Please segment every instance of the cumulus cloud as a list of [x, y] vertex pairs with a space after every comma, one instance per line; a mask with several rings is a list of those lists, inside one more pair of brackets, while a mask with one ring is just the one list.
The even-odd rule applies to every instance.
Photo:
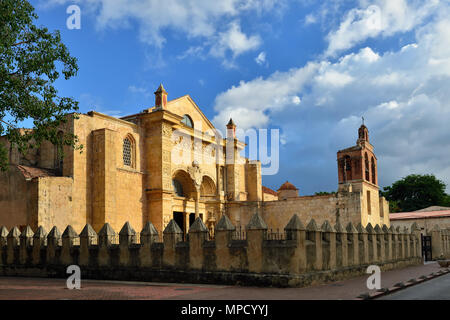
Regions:
[[[277, 72], [266, 78], [259, 77], [248, 81], [243, 81], [218, 95], [215, 101], [215, 124], [222, 126], [235, 108], [240, 110], [233, 119], [239, 127], [279, 127], [282, 131], [281, 163], [290, 163], [289, 167], [283, 165], [277, 178], [267, 177], [266, 181], [298, 178], [297, 186], [301, 188], [304, 182], [306, 192], [329, 190], [336, 187], [336, 167], [330, 165], [336, 159], [336, 151], [355, 144], [362, 115], [370, 131], [370, 137], [379, 160], [380, 185], [385, 186], [410, 173], [433, 173], [450, 185], [450, 167], [447, 160], [450, 156], [450, 89], [450, 24], [448, 3], [442, 3], [432, 18], [417, 24], [417, 18], [412, 22], [407, 22], [406, 16], [394, 24], [387, 22], [397, 30], [411, 29], [415, 35], [414, 42], [394, 50], [383, 52], [376, 52], [368, 47], [341, 56], [334, 62], [324, 60], [310, 61], [306, 65], [283, 72]], [[400, 1], [396, 8], [402, 4], [407, 8], [413, 8], [413, 4]], [[383, 29], [376, 35], [381, 37], [391, 31]], [[247, 109], [251, 117], [239, 118]], [[386, 5], [391, 16], [398, 12]], [[300, 103], [296, 105], [294, 97], [299, 97]]]
[[[259, 35], [248, 35], [242, 30], [238, 22], [240, 16], [249, 12], [254, 12], [258, 14], [283, 7], [283, 1], [279, 2], [272, 0], [223, 0], [219, 1], [203, 0], [110, 0], [52, 0], [43, 2], [46, 6], [77, 3], [81, 5], [83, 11], [95, 16], [98, 30], [125, 28], [131, 25], [137, 25], [139, 30], [139, 37], [141, 41], [157, 48], [162, 48], [167, 40], [163, 33], [167, 29], [183, 33], [189, 38], [202, 40], [203, 44], [211, 48], [210, 53], [222, 58], [227, 50], [231, 51], [232, 56], [235, 57], [247, 51], [256, 49], [262, 41]], [[197, 47], [185, 53], [188, 55], [199, 50]], [[223, 26], [229, 26], [224, 30]]]
[[261, 51], [255, 59], [255, 62], [259, 65], [265, 65], [266, 63], [266, 53], [263, 51], [262, 53]]

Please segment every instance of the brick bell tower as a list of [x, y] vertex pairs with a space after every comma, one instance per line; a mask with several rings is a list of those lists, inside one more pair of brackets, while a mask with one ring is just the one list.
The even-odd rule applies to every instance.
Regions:
[[343, 150], [337, 151], [338, 176], [340, 190], [341, 186], [363, 182], [377, 188], [378, 190], [377, 163], [377, 159], [373, 151], [373, 147], [369, 141], [369, 132], [364, 122], [358, 130], [358, 138], [355, 146]]

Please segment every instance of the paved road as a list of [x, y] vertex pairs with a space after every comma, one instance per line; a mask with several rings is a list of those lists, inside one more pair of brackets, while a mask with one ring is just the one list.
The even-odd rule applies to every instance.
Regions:
[[447, 274], [425, 282], [397, 292], [380, 298], [380, 300], [450, 300], [450, 274]]

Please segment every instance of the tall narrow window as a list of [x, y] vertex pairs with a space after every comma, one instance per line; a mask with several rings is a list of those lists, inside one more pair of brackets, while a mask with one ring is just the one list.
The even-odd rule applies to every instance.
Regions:
[[344, 181], [352, 180], [352, 176], [351, 159], [348, 155], [344, 157], [343, 171], [344, 175]]
[[367, 207], [368, 215], [371, 215], [371, 195], [369, 189], [367, 192]]
[[368, 181], [370, 181], [370, 176], [369, 165], [369, 161], [367, 153], [365, 155], [365, 175], [366, 175], [365, 179]]
[[126, 137], [123, 141], [123, 162], [125, 166], [128, 166], [132, 167], [133, 165], [133, 144], [130, 138], [128, 137]]
[[371, 167], [372, 179], [372, 183], [375, 184], [376, 184], [376, 174], [375, 161], [373, 157], [372, 156], [371, 163]]

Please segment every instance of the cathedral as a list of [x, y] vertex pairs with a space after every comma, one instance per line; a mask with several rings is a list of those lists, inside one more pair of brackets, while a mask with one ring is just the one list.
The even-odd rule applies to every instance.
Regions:
[[333, 224], [360, 223], [364, 226], [369, 223], [389, 226], [389, 207], [386, 200], [378, 195], [377, 162], [373, 147], [369, 142], [369, 131], [363, 124], [359, 130], [356, 145], [337, 152], [338, 190], [335, 194], [316, 196], [302, 196], [292, 183], [286, 182], [276, 192], [262, 185], [261, 163], [240, 156], [246, 145], [236, 138], [236, 124], [230, 118], [225, 136], [221, 136], [189, 95], [168, 101], [166, 91], [162, 85], [155, 91], [155, 105], [137, 114], [116, 118], [93, 111], [73, 117], [61, 128], [61, 132], [72, 132], [83, 146], [83, 152], [65, 146], [63, 159], [51, 143], [43, 143], [38, 150], [31, 150], [25, 155], [20, 154], [16, 148], [10, 147], [5, 137], [0, 137], [0, 142], [9, 147], [9, 170], [0, 174], [0, 225], [8, 227], [30, 225], [33, 230], [42, 225], [48, 232], [55, 225], [62, 231], [69, 224], [79, 233], [88, 222], [97, 232], [107, 222], [118, 232], [127, 220], [138, 232], [150, 220], [160, 233], [173, 218], [185, 234], [198, 216], [213, 234], [216, 221], [225, 213], [237, 227], [244, 227], [255, 212], [259, 212], [270, 228], [282, 230], [294, 213], [304, 222], [314, 218], [318, 225], [326, 220]]

